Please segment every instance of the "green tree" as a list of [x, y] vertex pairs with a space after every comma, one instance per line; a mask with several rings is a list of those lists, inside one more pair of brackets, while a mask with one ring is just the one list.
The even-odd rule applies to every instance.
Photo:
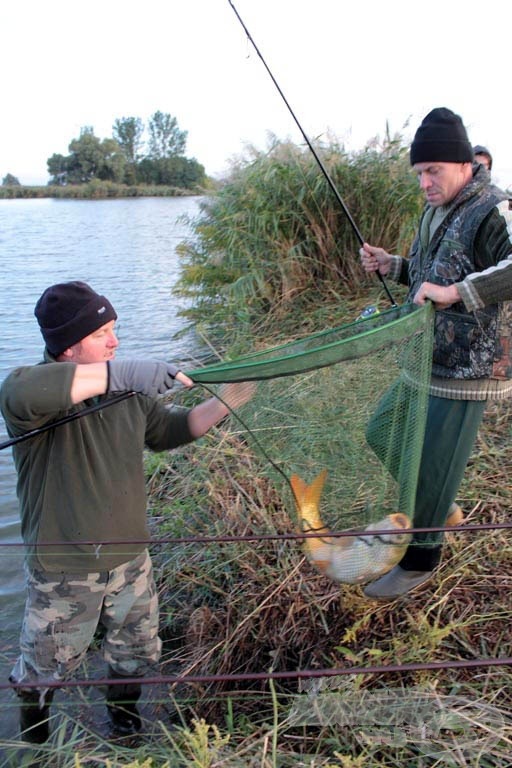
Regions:
[[62, 185], [87, 183], [95, 178], [102, 180], [122, 182], [124, 178], [126, 163], [126, 159], [117, 141], [113, 138], [101, 140], [94, 135], [93, 127], [86, 126], [81, 129], [79, 138], [72, 140], [69, 145], [70, 155], [66, 157], [55, 153], [48, 161], [48, 169], [52, 179], [51, 183]]
[[115, 139], [111, 138], [107, 138], [100, 142], [100, 148], [103, 155], [103, 165], [99, 170], [97, 175], [99, 179], [119, 182], [123, 182], [124, 180], [127, 163], [124, 153]]
[[49, 184], [61, 186], [66, 184], [67, 180], [68, 158], [60, 154], [54, 153], [47, 161], [48, 172], [51, 177]]
[[98, 178], [104, 163], [104, 155], [101, 148], [101, 142], [99, 138], [95, 136], [92, 127], [86, 126], [81, 129], [79, 138], [71, 141], [69, 145], [70, 155], [68, 159], [67, 178], [67, 183], [86, 183], [96, 176]]
[[178, 156], [168, 158], [158, 159], [144, 158], [137, 166], [137, 181], [144, 184], [173, 186], [185, 189], [190, 189], [198, 185], [204, 184], [206, 180], [205, 168], [196, 160]]
[[2, 184], [2, 186], [21, 186], [19, 179], [10, 173], [7, 173], [3, 179]]
[[140, 118], [136, 117], [123, 117], [115, 120], [113, 127], [113, 138], [117, 141], [126, 160], [126, 164], [124, 172], [124, 182], [128, 184], [135, 184], [137, 180], [137, 164], [140, 160], [142, 155], [144, 124]]
[[139, 161], [143, 144], [144, 123], [139, 117], [123, 117], [115, 120], [113, 127], [113, 137], [117, 142], [126, 158], [129, 163], [135, 163]]
[[177, 120], [168, 113], [164, 113], [157, 111], [151, 117], [149, 121], [149, 157], [154, 160], [184, 155], [186, 147], [187, 131], [181, 131], [178, 126]]

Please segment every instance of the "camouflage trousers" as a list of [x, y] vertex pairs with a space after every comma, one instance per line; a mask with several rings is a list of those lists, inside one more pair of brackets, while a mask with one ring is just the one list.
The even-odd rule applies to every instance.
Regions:
[[27, 570], [27, 597], [20, 641], [21, 654], [12, 671], [10, 679], [19, 692], [36, 688], [39, 680], [65, 680], [81, 664], [99, 626], [103, 628], [102, 652], [105, 660], [116, 674], [128, 676], [143, 675], [147, 669], [159, 661], [162, 644], [158, 635], [158, 601], [150, 556], [146, 550], [131, 561], [112, 570], [95, 573], [74, 573], [58, 574]]

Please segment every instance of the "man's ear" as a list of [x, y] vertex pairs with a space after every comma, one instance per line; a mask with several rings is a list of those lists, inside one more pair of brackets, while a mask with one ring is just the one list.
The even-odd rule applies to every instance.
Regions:
[[73, 350], [72, 348], [68, 348], [62, 352], [56, 359], [59, 361], [70, 361], [73, 357]]

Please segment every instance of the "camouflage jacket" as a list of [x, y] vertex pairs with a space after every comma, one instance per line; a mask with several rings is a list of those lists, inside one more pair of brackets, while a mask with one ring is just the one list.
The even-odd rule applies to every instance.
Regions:
[[467, 283], [483, 272], [497, 271], [495, 282], [505, 287], [505, 297], [495, 290], [495, 301], [489, 304], [476, 300], [470, 312], [465, 300], [453, 305], [447, 310], [436, 311], [432, 375], [441, 379], [473, 380], [478, 379], [512, 379], [512, 302], [511, 281], [504, 282], [504, 270], [496, 267], [498, 263], [509, 268], [512, 277], [511, 215], [509, 198], [503, 191], [490, 184], [488, 172], [478, 169], [472, 179], [447, 207], [446, 214], [430, 240], [423, 233], [429, 229], [425, 225], [432, 214], [432, 208], [427, 205], [424, 210], [418, 232], [407, 259], [400, 259], [400, 270], [394, 275], [409, 286], [408, 298], [412, 301], [420, 285], [426, 281], [442, 285], [457, 284], [464, 299], [468, 293]]

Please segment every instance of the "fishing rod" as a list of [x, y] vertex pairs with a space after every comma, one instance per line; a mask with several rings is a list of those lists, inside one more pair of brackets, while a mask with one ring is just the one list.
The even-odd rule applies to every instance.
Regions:
[[[330, 188], [334, 194], [346, 217], [353, 230], [353, 231], [361, 246], [363, 245], [365, 241], [350, 212], [326, 168], [290, 105], [278, 83], [241, 17], [231, 0], [227, 0], [245, 32], [247, 37], [253, 46], [290, 113], [324, 176]], [[378, 270], [376, 273], [393, 308], [397, 306], [382, 274]]]
[[60, 426], [119, 403], [135, 395], [135, 391], [127, 391], [109, 399], [95, 404], [73, 413], [16, 437], [10, 439], [0, 444], [0, 450], [17, 444]]

